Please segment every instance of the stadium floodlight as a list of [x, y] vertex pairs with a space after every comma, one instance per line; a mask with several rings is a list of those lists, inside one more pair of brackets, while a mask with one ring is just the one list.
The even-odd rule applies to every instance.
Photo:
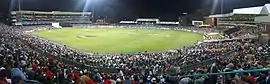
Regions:
[[[219, 4], [220, 4], [220, 13], [223, 14], [224, 2], [224, 0], [214, 0], [214, 2], [212, 6], [211, 14], [214, 14], [215, 10], [218, 5]], [[219, 3], [219, 2], [220, 2], [221, 3]]]
[[89, 6], [90, 0], [86, 0], [86, 2], [83, 9], [83, 12], [87, 12], [85, 11], [87, 10]]
[[223, 12], [224, 0], [221, 0], [221, 14], [223, 14]]
[[21, 11], [21, 0], [18, 0], [19, 11]]
[[92, 13], [91, 12], [92, 16], [92, 22], [94, 22], [95, 16], [95, 4], [97, 4], [99, 0], [86, 0], [85, 7], [84, 5], [83, 11], [84, 13], [87, 9], [88, 10], [90, 2], [92, 6], [92, 11], [91, 9]]

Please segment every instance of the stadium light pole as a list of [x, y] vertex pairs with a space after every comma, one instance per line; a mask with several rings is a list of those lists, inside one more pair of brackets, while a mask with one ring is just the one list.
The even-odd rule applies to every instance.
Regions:
[[[95, 3], [96, 5], [98, 0], [86, 0], [86, 2], [83, 9], [83, 12], [87, 11], [89, 7], [92, 9], [90, 10], [91, 12], [92, 24], [95, 20]], [[90, 4], [91, 6], [91, 7], [89, 6]]]
[[225, 0], [221, 0], [221, 14], [223, 14], [224, 1]]
[[95, 22], [95, 8], [96, 4], [100, 3], [99, 2], [99, 0], [91, 0], [92, 4], [92, 22]]
[[95, 5], [96, 4], [92, 3], [93, 4], [92, 11], [92, 24], [95, 20]]
[[20, 24], [21, 24], [20, 27], [24, 26], [22, 24], [22, 19], [21, 6], [21, 0], [18, 0], [18, 9], [20, 12], [19, 16]]
[[21, 0], [18, 0], [18, 10], [21, 11]]

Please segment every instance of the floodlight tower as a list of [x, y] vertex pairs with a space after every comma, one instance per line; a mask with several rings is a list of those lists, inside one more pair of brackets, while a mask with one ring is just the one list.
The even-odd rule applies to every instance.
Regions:
[[92, 24], [95, 20], [95, 3], [92, 3], [92, 7], [93, 5], [92, 10]]
[[95, 8], [96, 0], [86, 0], [86, 2], [84, 6], [83, 11], [84, 12], [88, 10], [90, 4], [92, 6], [91, 9], [92, 7], [91, 12], [92, 16], [91, 14], [92, 20], [92, 22], [94, 22], [95, 16]]
[[18, 11], [20, 12], [19, 17], [20, 23], [20, 27], [24, 26], [22, 24], [22, 19], [21, 6], [21, 0], [18, 0]]
[[221, 14], [223, 14], [224, 1], [225, 0], [221, 0]]
[[18, 0], [18, 10], [21, 11], [21, 0]]

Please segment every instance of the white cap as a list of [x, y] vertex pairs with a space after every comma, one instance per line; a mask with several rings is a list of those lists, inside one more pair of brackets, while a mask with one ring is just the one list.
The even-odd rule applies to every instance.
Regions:
[[2, 66], [0, 69], [1, 72], [1, 70], [5, 70], [4, 66], [3, 68]]
[[156, 78], [152, 78], [152, 80], [156, 80]]
[[86, 69], [82, 72], [86, 73], [87, 71], [87, 69]]
[[115, 81], [120, 82], [121, 82], [121, 79], [119, 78]]

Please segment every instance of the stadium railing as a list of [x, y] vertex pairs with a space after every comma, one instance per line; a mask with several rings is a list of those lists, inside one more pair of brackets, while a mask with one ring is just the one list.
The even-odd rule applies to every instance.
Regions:
[[200, 78], [204, 78], [205, 80], [207, 79], [211, 79], [212, 77], [216, 77], [217, 84], [224, 84], [226, 82], [226, 78], [224, 78], [228, 76], [226, 75], [235, 75], [235, 76], [237, 75], [239, 77], [243, 76], [244, 73], [248, 73], [250, 75], [254, 76], [258, 76], [260, 72], [269, 72], [270, 70], [270, 68], [265, 68], [261, 69], [247, 70], [241, 70], [235, 71], [225, 72], [215, 73], [199, 74], [188, 75], [178, 76], [167, 76], [169, 80], [178, 82], [181, 78], [183, 78], [187, 77], [191, 78], [193, 82], [197, 79]]

